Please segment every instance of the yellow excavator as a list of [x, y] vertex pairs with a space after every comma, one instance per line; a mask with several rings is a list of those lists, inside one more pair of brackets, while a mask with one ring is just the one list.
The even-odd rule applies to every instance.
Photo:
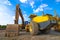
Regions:
[[[14, 24], [7, 24], [6, 31], [6, 36], [15, 36], [19, 35], [19, 31], [21, 27], [22, 29], [25, 28], [24, 20], [23, 16], [21, 12], [21, 8], [20, 10], [19, 5], [18, 3], [16, 6], [16, 12], [15, 17]], [[22, 20], [22, 24], [18, 24], [18, 22], [19, 16], [20, 16]]]

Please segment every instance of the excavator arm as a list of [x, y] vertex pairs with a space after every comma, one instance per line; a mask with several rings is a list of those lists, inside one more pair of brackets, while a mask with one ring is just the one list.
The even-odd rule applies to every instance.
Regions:
[[15, 17], [14, 24], [18, 24], [19, 14], [19, 5], [16, 5], [16, 12]]
[[19, 16], [21, 17], [22, 21], [22, 28], [24, 28], [25, 27], [23, 15], [21, 12], [21, 9], [19, 7]]
[[20, 7], [19, 9], [19, 5], [16, 6], [16, 10], [15, 21], [14, 20], [15, 24], [18, 24], [19, 15], [21, 17], [22, 21], [22, 25], [23, 27], [21, 28], [24, 28], [24, 20]]

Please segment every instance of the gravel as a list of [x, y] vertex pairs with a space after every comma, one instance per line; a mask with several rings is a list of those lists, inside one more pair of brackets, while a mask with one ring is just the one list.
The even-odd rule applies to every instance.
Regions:
[[33, 36], [32, 35], [31, 36], [29, 32], [25, 32], [25, 31], [20, 32], [20, 35], [19, 36], [11, 37], [5, 37], [5, 30], [0, 30], [0, 40], [60, 40], [60, 33], [58, 32], [52, 31], [51, 29], [50, 33], [46, 34], [41, 34]]

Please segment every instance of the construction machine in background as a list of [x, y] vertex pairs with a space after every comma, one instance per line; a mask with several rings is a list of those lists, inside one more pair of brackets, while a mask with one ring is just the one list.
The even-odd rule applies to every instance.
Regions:
[[54, 15], [54, 17], [57, 22], [57, 24], [53, 27], [55, 31], [56, 31], [60, 32], [60, 16], [59, 18], [56, 12], [56, 10], [54, 10], [55, 17]]
[[55, 25], [54, 30], [60, 32], [60, 18], [58, 18], [57, 23], [57, 25]]

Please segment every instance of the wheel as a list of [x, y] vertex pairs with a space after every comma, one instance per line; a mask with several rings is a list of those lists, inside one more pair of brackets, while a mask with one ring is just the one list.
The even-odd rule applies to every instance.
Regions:
[[31, 35], [37, 35], [39, 31], [38, 24], [34, 22], [30, 22], [29, 30]]
[[26, 32], [29, 32], [29, 25], [26, 25], [25, 28]]

